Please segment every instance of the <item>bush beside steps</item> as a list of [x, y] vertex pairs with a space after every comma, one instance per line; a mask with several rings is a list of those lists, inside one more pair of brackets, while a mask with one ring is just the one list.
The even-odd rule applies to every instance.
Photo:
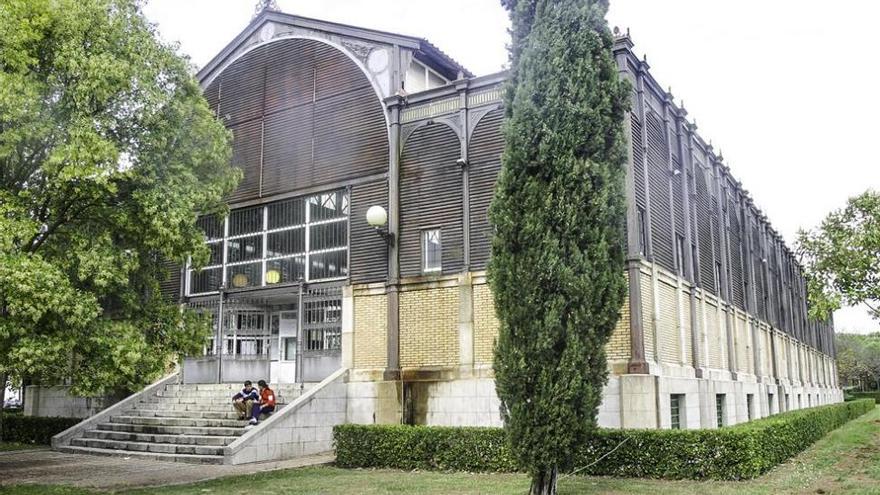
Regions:
[[[579, 474], [653, 478], [741, 480], [758, 476], [804, 450], [828, 432], [875, 408], [874, 400], [857, 400], [848, 402], [793, 411], [729, 427], [707, 430], [633, 430], [599, 429], [592, 440], [577, 455], [575, 466], [585, 467]], [[334, 437], [338, 466], [349, 468], [380, 468], [488, 472], [514, 472], [520, 470], [511, 454], [502, 428], [384, 425], [348, 425], [335, 426]]]
[[81, 418], [24, 416], [20, 414], [3, 414], [3, 441], [27, 444], [50, 445], [53, 436], [81, 422]]

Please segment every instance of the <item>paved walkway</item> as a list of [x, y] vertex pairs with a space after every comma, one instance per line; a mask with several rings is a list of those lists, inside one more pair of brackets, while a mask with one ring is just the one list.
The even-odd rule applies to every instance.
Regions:
[[0, 453], [0, 486], [8, 484], [59, 484], [98, 489], [117, 489], [192, 483], [227, 476], [251, 474], [258, 472], [333, 463], [334, 457], [332, 453], [321, 454], [285, 461], [257, 463], [232, 466], [222, 465], [201, 465], [148, 460], [120, 457], [110, 457], [61, 453], [46, 449]]

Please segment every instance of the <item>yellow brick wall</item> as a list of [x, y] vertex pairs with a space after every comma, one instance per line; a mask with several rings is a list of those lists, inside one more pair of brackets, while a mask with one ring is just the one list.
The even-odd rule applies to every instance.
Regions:
[[630, 319], [631, 321], [629, 298], [627, 293], [621, 312], [620, 318], [606, 346], [606, 356], [609, 361], [628, 361], [631, 355]]
[[400, 331], [400, 362], [402, 367], [441, 366], [459, 365], [458, 321], [459, 295], [459, 287], [447, 287], [401, 292], [399, 301], [400, 311], [399, 319]]
[[682, 309], [682, 317], [684, 337], [684, 363], [688, 365], [694, 366], [693, 357], [693, 344], [692, 333], [691, 310], [691, 305], [690, 294], [684, 290], [681, 295]]
[[726, 343], [721, 340], [722, 333], [719, 324], [719, 313], [717, 307], [713, 304], [706, 304], [706, 331], [708, 347], [708, 367], [719, 369], [723, 369], [723, 350]]
[[737, 371], [746, 373], [749, 372], [748, 365], [748, 338], [746, 330], [746, 322], [739, 317], [739, 315], [735, 315], [734, 320], [734, 347], [736, 354], [735, 362]]
[[642, 302], [642, 311], [643, 333], [646, 360], [651, 361], [655, 359], [654, 352], [654, 336], [653, 313], [654, 309], [653, 284], [650, 275], [641, 273], [640, 287]]
[[384, 368], [387, 364], [387, 297], [384, 293], [380, 295], [355, 296], [353, 300], [354, 308], [354, 367], [358, 369], [373, 368]]
[[476, 364], [489, 364], [493, 362], [494, 345], [499, 329], [499, 323], [495, 313], [493, 297], [488, 284], [473, 285], [474, 342], [474, 358]]
[[658, 293], [660, 309], [657, 336], [658, 334], [658, 348], [660, 356], [660, 360], [667, 363], [676, 364], [680, 363], [681, 343], [678, 326], [678, 316], [677, 307], [676, 288], [669, 285], [662, 281], [658, 281]]

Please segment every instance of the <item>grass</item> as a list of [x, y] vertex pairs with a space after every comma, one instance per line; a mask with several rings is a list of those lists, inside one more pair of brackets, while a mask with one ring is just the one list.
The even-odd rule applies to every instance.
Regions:
[[29, 444], [13, 442], [0, 442], [0, 452], [24, 450], [39, 448], [46, 448], [46, 446], [41, 445]]
[[[704, 482], [572, 476], [561, 479], [559, 487], [560, 494], [612, 494], [681, 495], [699, 493], [718, 495], [749, 495], [843, 493], [856, 495], [880, 493], [880, 407], [830, 433], [805, 452], [762, 477], [744, 482]], [[137, 490], [123, 492], [132, 495], [195, 495], [237, 493], [269, 493], [281, 495], [315, 494], [338, 495], [355, 493], [367, 495], [390, 494], [440, 495], [451, 494], [522, 494], [527, 492], [528, 480], [524, 475], [421, 472], [406, 472], [386, 470], [348, 470], [331, 467], [312, 467], [234, 477], [187, 485]], [[19, 486], [0, 488], [0, 494], [19, 495], [90, 495], [96, 492], [65, 487]]]

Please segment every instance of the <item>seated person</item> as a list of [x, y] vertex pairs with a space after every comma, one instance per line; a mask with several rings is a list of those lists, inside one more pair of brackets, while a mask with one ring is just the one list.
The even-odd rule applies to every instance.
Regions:
[[256, 388], [253, 387], [251, 381], [244, 381], [244, 388], [240, 391], [232, 397], [234, 409], [237, 411], [239, 420], [246, 420], [251, 416], [253, 404], [259, 402], [259, 394]]
[[251, 426], [258, 424], [260, 416], [263, 414], [269, 414], [275, 411], [276, 399], [274, 391], [269, 388], [265, 380], [259, 380], [258, 384], [260, 391], [259, 404], [254, 404], [252, 417], [249, 423]]

